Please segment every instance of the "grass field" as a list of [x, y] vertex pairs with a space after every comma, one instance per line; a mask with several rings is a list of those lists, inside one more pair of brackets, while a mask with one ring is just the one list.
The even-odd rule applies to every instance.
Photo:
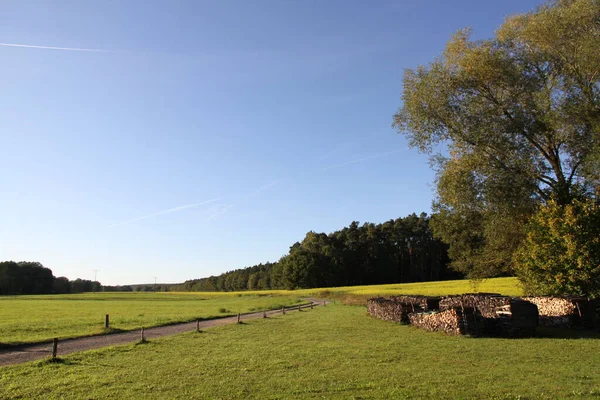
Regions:
[[270, 294], [308, 296], [321, 296], [326, 295], [340, 296], [344, 295], [367, 296], [380, 296], [404, 294], [415, 294], [439, 296], [477, 292], [487, 292], [498, 293], [510, 296], [520, 296], [524, 294], [517, 278], [511, 277], [506, 278], [494, 278], [477, 281], [467, 280], [457, 280], [411, 283], [337, 287], [328, 288], [302, 289], [291, 291], [285, 290], [242, 292], [236, 293]]
[[118, 330], [129, 330], [191, 320], [197, 318], [210, 318], [263, 309], [276, 308], [296, 302], [301, 297], [317, 296], [333, 298], [350, 298], [349, 302], [360, 303], [370, 296], [401, 294], [447, 295], [477, 291], [494, 292], [510, 295], [520, 295], [521, 291], [515, 278], [497, 278], [484, 281], [475, 286], [469, 280], [329, 288], [315, 289], [217, 293], [212, 292], [176, 293], [109, 293], [37, 296], [10, 296], [0, 297], [0, 344], [14, 344], [44, 341], [55, 337], [66, 338], [103, 333], [104, 314], [109, 314], [112, 328]]
[[406, 294], [415, 294], [439, 296], [477, 292], [487, 292], [498, 293], [510, 296], [522, 296], [523, 292], [517, 279], [513, 277], [507, 278], [496, 278], [479, 281], [462, 280], [442, 281], [414, 283], [393, 284], [361, 286], [298, 290], [297, 292], [309, 295], [329, 294], [336, 295], [375, 296]]
[[192, 320], [196, 318], [211, 318], [264, 309], [276, 308], [297, 302], [297, 297], [287, 296], [247, 294], [181, 293], [92, 293], [76, 295], [30, 296], [12, 296], [0, 297], [0, 344], [12, 344], [36, 342], [48, 340], [54, 337], [65, 338], [103, 333], [104, 316], [109, 313], [111, 329], [119, 330], [127, 330]]
[[[254, 320], [242, 325], [232, 325], [160, 339], [146, 344], [117, 347], [67, 356], [61, 364], [42, 362], [0, 368], [0, 398], [97, 399], [147, 398], [152, 399], [226, 398], [295, 399], [337, 398], [348, 399], [387, 399], [418, 398], [447, 399], [577, 399], [600, 397], [600, 341], [598, 336], [577, 339], [559, 338], [507, 339], [452, 337], [374, 319], [366, 315], [364, 307], [333, 305], [271, 318]], [[566, 331], [554, 330], [552, 334], [559, 337]]]

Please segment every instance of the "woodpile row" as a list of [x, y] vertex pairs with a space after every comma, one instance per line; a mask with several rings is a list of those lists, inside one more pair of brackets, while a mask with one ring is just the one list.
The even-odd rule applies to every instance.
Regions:
[[421, 296], [406, 296], [391, 296], [390, 300], [401, 303], [405, 304], [409, 304], [413, 306], [419, 307], [424, 310], [439, 310], [441, 297]]
[[[441, 299], [413, 296], [398, 296], [391, 299], [379, 298], [370, 299], [367, 303], [367, 310], [370, 315], [383, 320], [404, 323], [408, 323], [429, 331], [441, 331], [451, 334], [469, 334], [475, 336], [483, 335], [496, 336], [528, 336], [534, 334], [538, 323], [538, 311], [536, 305], [526, 301], [493, 294], [469, 294], [457, 296], [451, 296]], [[439, 306], [440, 310], [432, 310], [434, 306]]]
[[600, 301], [581, 298], [538, 297], [513, 298], [491, 293], [482, 293], [451, 296], [441, 298], [422, 296], [396, 296], [389, 299], [381, 298], [370, 299], [367, 303], [368, 313], [377, 318], [388, 321], [413, 324], [427, 330], [438, 330], [453, 334], [464, 333], [473, 335], [508, 336], [529, 336], [534, 334], [537, 326], [568, 327], [575, 326], [600, 329]]
[[497, 294], [487, 294], [483, 293], [481, 294], [469, 294], [445, 297], [441, 300], [439, 305], [441, 310], [446, 310], [446, 309], [467, 307], [476, 309], [484, 318], [497, 318], [496, 309], [499, 307], [510, 305], [510, 298], [508, 297]]

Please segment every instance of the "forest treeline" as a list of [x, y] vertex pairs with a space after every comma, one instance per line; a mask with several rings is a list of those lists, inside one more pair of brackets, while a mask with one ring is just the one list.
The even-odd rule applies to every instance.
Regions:
[[79, 279], [71, 281], [65, 277], [55, 277], [51, 269], [44, 267], [41, 263], [24, 261], [19, 262], [11, 261], [0, 262], [0, 295], [55, 294], [91, 292], [101, 290], [101, 284], [95, 281]]
[[303, 240], [292, 245], [288, 253], [275, 263], [270, 262], [227, 272], [220, 275], [187, 281], [179, 285], [172, 285], [169, 290], [178, 291], [228, 291], [305, 288], [429, 281], [460, 278], [462, 276], [448, 268], [447, 246], [433, 236], [429, 225], [430, 217], [423, 213], [419, 217], [415, 214], [378, 224], [352, 222], [349, 226], [329, 234], [308, 232]]

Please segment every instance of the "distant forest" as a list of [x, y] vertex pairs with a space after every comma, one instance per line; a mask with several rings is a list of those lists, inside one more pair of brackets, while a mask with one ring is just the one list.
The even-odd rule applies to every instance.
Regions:
[[288, 253], [275, 262], [270, 262], [227, 272], [220, 275], [187, 281], [181, 284], [103, 286], [100, 282], [80, 279], [71, 281], [65, 277], [55, 277], [50, 269], [37, 262], [0, 261], [0, 295], [57, 294], [90, 292], [141, 291], [230, 291], [309, 288], [428, 281], [463, 278], [461, 274], [450, 269], [447, 246], [433, 236], [430, 226], [430, 217], [423, 213], [419, 217], [415, 214], [378, 224], [352, 222], [349, 226], [329, 234], [308, 232], [303, 240], [292, 245]]
[[0, 295], [54, 294], [92, 292], [101, 290], [101, 283], [89, 280], [78, 279], [71, 281], [65, 277], [54, 277], [51, 269], [44, 267], [40, 262], [31, 262], [23, 261], [19, 262], [11, 261], [0, 262]]
[[429, 223], [431, 218], [424, 213], [420, 215], [412, 214], [406, 217], [388, 221], [381, 224], [352, 222], [349, 226], [329, 234], [308, 232], [303, 240], [292, 245], [288, 253], [275, 263], [269, 262], [200, 279], [190, 280], [178, 285], [171, 285], [169, 289], [173, 291], [231, 291], [277, 289], [289, 289], [429, 281], [461, 278], [463, 276], [448, 268], [448, 260], [447, 246], [433, 236]]

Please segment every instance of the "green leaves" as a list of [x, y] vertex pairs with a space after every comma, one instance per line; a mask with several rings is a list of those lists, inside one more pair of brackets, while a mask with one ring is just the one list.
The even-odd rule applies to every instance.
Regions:
[[[539, 205], [553, 199], [564, 206], [582, 194], [591, 195], [600, 181], [600, 3], [593, 0], [558, 0], [531, 13], [510, 17], [490, 40], [471, 41], [469, 29], [460, 31], [451, 38], [442, 56], [428, 65], [405, 71], [403, 105], [394, 116], [394, 126], [409, 139], [410, 145], [428, 153], [437, 161], [437, 194], [434, 233], [449, 245], [454, 267], [474, 277], [492, 276], [512, 272], [512, 255], [523, 236], [523, 226]], [[432, 152], [440, 145], [446, 148], [439, 155]]]
[[569, 205], [560, 205], [553, 200], [541, 208], [529, 222], [525, 239], [515, 256], [517, 273], [524, 285], [527, 292], [555, 295], [580, 295], [595, 298], [600, 296], [600, 206], [593, 200], [576, 200]]

